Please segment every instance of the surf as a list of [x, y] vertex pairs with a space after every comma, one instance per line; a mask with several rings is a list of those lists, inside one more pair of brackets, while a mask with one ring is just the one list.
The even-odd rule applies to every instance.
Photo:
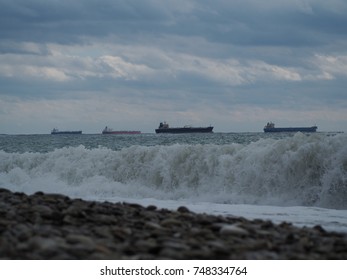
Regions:
[[311, 206], [338, 209], [347, 209], [347, 143], [345, 135], [325, 136], [316, 134], [308, 136], [300, 132], [291, 137], [276, 139], [266, 138], [245, 144], [230, 143], [221, 145], [211, 144], [181, 144], [146, 146], [136, 145], [116, 150], [100, 146], [90, 149], [82, 145], [75, 147], [66, 147], [47, 152], [12, 153], [0, 151], [0, 186], [14, 190], [29, 193], [37, 191], [59, 192], [73, 196], [103, 198], [121, 197], [184, 200], [229, 204], [243, 204], [289, 206]]

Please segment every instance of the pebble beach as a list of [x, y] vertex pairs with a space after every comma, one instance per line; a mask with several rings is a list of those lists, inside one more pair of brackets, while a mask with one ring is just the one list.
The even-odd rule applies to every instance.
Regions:
[[145, 207], [135, 204], [87, 201], [79, 199], [73, 199], [60, 194], [48, 194], [40, 192], [31, 195], [0, 189], [0, 259], [19, 260], [31, 259], [36, 260], [48, 259], [63, 260], [77, 259], [82, 260], [114, 259], [139, 260], [170, 259], [174, 260], [191, 259], [246, 259], [250, 260], [299, 259], [347, 259], [347, 234], [327, 231], [320, 226], [299, 228], [285, 222], [277, 224], [264, 220], [248, 220], [242, 217], [226, 216], [218, 216], [194, 213], [183, 206], [174, 211], [159, 209], [155, 205]]

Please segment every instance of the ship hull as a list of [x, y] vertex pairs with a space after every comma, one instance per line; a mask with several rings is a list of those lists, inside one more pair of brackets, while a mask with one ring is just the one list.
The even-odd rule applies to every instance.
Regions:
[[116, 135], [123, 134], [141, 134], [141, 131], [103, 131], [102, 134], [118, 134]]
[[69, 134], [82, 134], [82, 131], [59, 131], [55, 132], [51, 132], [52, 135]]
[[317, 128], [317, 126], [314, 126], [310, 127], [282, 127], [274, 128], [276, 127], [268, 128], [264, 128], [264, 132], [316, 132]]
[[158, 133], [170, 133], [174, 134], [191, 133], [212, 133], [213, 127], [180, 127], [176, 128], [161, 128], [155, 129], [155, 132]]

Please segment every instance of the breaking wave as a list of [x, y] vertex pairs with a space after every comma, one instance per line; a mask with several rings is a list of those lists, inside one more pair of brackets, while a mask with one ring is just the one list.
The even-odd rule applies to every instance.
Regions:
[[212, 202], [216, 203], [295, 206], [314, 206], [338, 209], [347, 209], [347, 137], [343, 134], [332, 136], [313, 134], [309, 136], [297, 132], [293, 137], [282, 139], [264, 139], [248, 144], [235, 144], [219, 145], [209, 144], [199, 145], [177, 144], [169, 146], [133, 146], [117, 151], [101, 147], [89, 150], [83, 146], [62, 148], [46, 153], [8, 153], [0, 150], [0, 186], [16, 191], [31, 193], [36, 191], [57, 192], [76, 197], [96, 199], [111, 199], [115, 197], [168, 199]]

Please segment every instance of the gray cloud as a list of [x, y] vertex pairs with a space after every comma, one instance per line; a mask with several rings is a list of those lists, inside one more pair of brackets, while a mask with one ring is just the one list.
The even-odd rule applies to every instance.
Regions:
[[298, 46], [324, 43], [335, 36], [345, 35], [345, 28], [347, 21], [345, 16], [347, 9], [344, 1], [303, 1], [264, 1], [260, 5], [259, 1], [162, 1], [154, 0], [150, 1], [122, 0], [115, 1], [111, 0], [98, 1], [94, 0], [80, 1], [35, 1], [31, 0], [21, 1], [2, 0], [0, 13], [1, 33], [3, 39], [9, 39], [40, 42], [74, 43], [84, 36], [101, 37], [111, 34], [115, 34], [133, 39], [134, 35], [140, 35], [149, 36], [167, 34], [183, 36], [193, 36], [204, 37], [214, 42], [229, 43], [247, 45], [285, 45]]
[[[347, 48], [347, 3], [342, 0], [323, 1], [317, 0], [276, 1], [272, 0], [261, 1], [252, 0], [246, 1], [176, 0], [168, 1], [152, 0], [142, 1], [130, 0], [78, 1], [0, 0], [0, 115], [13, 113], [15, 119], [20, 113], [14, 104], [25, 104], [31, 108], [45, 100], [63, 104], [72, 100], [83, 100], [90, 105], [97, 97], [108, 103], [118, 100], [130, 110], [132, 104], [143, 104], [144, 115], [150, 115], [149, 122], [160, 118], [163, 112], [156, 104], [160, 102], [171, 116], [190, 117], [201, 122], [206, 119], [198, 110], [210, 110], [211, 118], [217, 119], [223, 128], [230, 117], [228, 110], [238, 110], [237, 119], [242, 123], [242, 110], [260, 112], [267, 107], [269, 116], [280, 118], [281, 107], [287, 117], [291, 110], [298, 115], [297, 110], [313, 111], [318, 121], [323, 121], [320, 111], [335, 110], [336, 123], [342, 124], [341, 120], [347, 117], [342, 109], [346, 104]], [[250, 120], [249, 114], [243, 117], [250, 122], [249, 127], [258, 127], [259, 115]], [[82, 119], [77, 113], [82, 111], [76, 107], [76, 119]], [[9, 113], [9, 100], [15, 109]], [[100, 112], [100, 121], [108, 116]], [[219, 114], [222, 110], [226, 116], [224, 120]]]

